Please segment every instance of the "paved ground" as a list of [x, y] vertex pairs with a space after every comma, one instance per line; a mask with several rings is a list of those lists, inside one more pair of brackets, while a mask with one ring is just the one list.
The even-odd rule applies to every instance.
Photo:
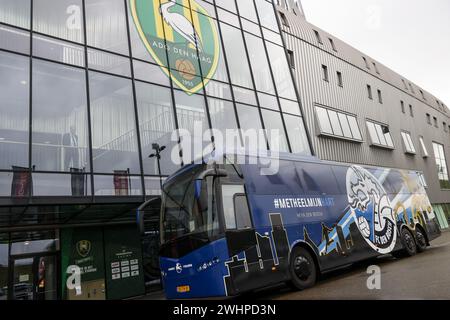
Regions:
[[[382, 299], [386, 300], [399, 299], [450, 299], [450, 232], [444, 232], [441, 237], [432, 242], [432, 246], [428, 248], [425, 252], [409, 258], [396, 259], [388, 255], [369, 262], [327, 274], [319, 281], [315, 287], [301, 292], [292, 290], [284, 286], [275, 287], [243, 296], [240, 300], [255, 299], [302, 300], [307, 299], [317, 300], [338, 299]], [[378, 265], [381, 269], [381, 290], [369, 290], [366, 285], [368, 277], [367, 267], [374, 264]], [[144, 299], [162, 299], [163, 295], [160, 292], [144, 297]]]

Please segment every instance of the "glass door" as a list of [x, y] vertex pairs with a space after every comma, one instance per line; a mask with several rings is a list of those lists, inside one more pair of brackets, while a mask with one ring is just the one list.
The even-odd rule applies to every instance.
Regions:
[[11, 298], [14, 300], [57, 300], [57, 273], [56, 256], [45, 256], [35, 255], [35, 256], [20, 258], [13, 258], [13, 270], [11, 290]]

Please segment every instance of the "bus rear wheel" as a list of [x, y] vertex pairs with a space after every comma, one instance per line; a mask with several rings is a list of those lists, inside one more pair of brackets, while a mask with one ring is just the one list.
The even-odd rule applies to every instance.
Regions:
[[417, 252], [421, 253], [422, 252], [426, 250], [427, 246], [427, 240], [426, 236], [421, 228], [417, 228], [416, 231], [416, 236]]
[[300, 247], [296, 247], [291, 254], [290, 267], [291, 284], [295, 289], [299, 290], [303, 290], [311, 287], [315, 285], [317, 277], [317, 270], [315, 261], [309, 252], [304, 248]]
[[417, 252], [417, 246], [414, 238], [410, 231], [405, 228], [404, 227], [401, 231], [400, 236], [401, 241], [403, 245], [403, 249], [400, 251], [394, 253], [393, 255], [397, 258], [414, 256]]

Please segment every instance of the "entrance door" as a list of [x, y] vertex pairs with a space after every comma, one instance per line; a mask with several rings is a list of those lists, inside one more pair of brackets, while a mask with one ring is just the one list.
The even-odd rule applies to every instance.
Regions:
[[57, 273], [56, 256], [44, 256], [36, 255], [32, 256], [12, 258], [11, 266], [12, 266], [11, 293], [11, 299], [16, 300], [57, 300]]

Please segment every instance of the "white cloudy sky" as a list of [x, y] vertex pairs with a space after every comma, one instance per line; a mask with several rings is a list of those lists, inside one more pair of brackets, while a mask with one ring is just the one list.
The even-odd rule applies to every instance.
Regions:
[[302, 0], [307, 20], [313, 24], [327, 31], [379, 61], [436, 96], [450, 108], [450, 0]]

